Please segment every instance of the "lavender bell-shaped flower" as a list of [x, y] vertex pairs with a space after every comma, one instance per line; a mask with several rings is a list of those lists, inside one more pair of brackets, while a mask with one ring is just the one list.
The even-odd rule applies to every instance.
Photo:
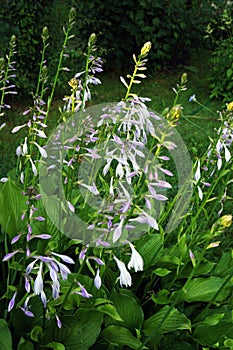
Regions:
[[100, 271], [98, 267], [95, 278], [94, 279], [94, 284], [97, 289], [100, 289], [102, 283], [100, 275]]

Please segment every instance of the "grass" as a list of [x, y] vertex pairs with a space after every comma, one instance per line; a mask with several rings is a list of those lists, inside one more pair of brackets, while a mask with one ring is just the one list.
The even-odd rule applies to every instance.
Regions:
[[[136, 91], [140, 96], [152, 98], [148, 107], [160, 115], [165, 107], [172, 106], [175, 95], [172, 89], [179, 81], [182, 73], [186, 72], [188, 75], [188, 89], [182, 94], [178, 103], [182, 104], [184, 116], [181, 118], [177, 129], [186, 144], [191, 155], [195, 157], [199, 155], [205, 150], [209, 143], [209, 137], [213, 136], [216, 128], [218, 127], [218, 115], [210, 112], [209, 110], [218, 111], [221, 107], [221, 102], [209, 99], [209, 84], [208, 80], [209, 74], [211, 68], [208, 62], [211, 52], [208, 50], [204, 50], [192, 56], [188, 66], [180, 66], [174, 69], [173, 67], [165, 72], [151, 74], [139, 85], [135, 86]], [[24, 136], [24, 129], [16, 134], [11, 134], [11, 130], [17, 125], [23, 124], [27, 120], [27, 116], [22, 116], [22, 112], [28, 108], [28, 102], [21, 101], [13, 104], [12, 108], [7, 114], [5, 118], [7, 125], [0, 133], [0, 177], [6, 176], [8, 171], [12, 169], [16, 163], [16, 159], [15, 150], [21, 140]], [[96, 104], [110, 102], [119, 101], [124, 97], [125, 89], [119, 79], [120, 73], [108, 73], [100, 75], [102, 85], [96, 87], [93, 93], [93, 97], [92, 104]], [[54, 102], [50, 118], [48, 122], [48, 129], [54, 128], [59, 117], [58, 107], [62, 105], [62, 100], [58, 100]], [[199, 106], [193, 102], [191, 103], [187, 101], [192, 94], [196, 94], [198, 101], [205, 105], [208, 109]], [[68, 84], [66, 93], [70, 90]]]

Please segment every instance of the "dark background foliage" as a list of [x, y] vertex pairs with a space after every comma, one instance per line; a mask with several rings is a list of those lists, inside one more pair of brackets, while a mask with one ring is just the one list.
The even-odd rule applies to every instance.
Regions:
[[215, 7], [212, 0], [124, 0], [120, 2], [116, 0], [94, 0], [90, 1], [82, 0], [77, 1], [71, 0], [3, 0], [0, 12], [0, 54], [5, 54], [9, 39], [12, 34], [17, 35], [17, 68], [18, 72], [17, 85], [23, 90], [32, 91], [37, 77], [41, 46], [41, 32], [44, 25], [49, 27], [50, 41], [47, 58], [51, 76], [55, 70], [56, 64], [63, 39], [63, 26], [65, 25], [70, 8], [75, 7], [77, 11], [76, 25], [73, 31], [77, 38], [71, 42], [71, 46], [67, 48], [70, 54], [70, 60], [67, 64], [73, 71], [78, 71], [77, 59], [85, 48], [89, 35], [94, 31], [98, 37], [98, 45], [105, 54], [105, 69], [113, 71], [128, 68], [127, 63], [132, 53], [137, 53], [144, 42], [151, 40], [153, 45], [150, 55], [150, 68], [154, 70], [162, 69], [182, 63], [186, 63], [192, 51], [204, 45], [204, 37], [207, 25], [214, 17], [220, 14], [227, 1], [219, 0], [214, 1]]

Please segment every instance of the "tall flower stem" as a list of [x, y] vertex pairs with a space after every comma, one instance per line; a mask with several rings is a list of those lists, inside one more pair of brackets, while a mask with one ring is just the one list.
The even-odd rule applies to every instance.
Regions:
[[[7, 57], [6, 67], [4, 76], [2, 80], [2, 86], [0, 90], [1, 90], [2, 94], [1, 93], [0, 108], [0, 116], [3, 107], [5, 95], [6, 93], [7, 84], [9, 83], [10, 71], [14, 69], [11, 65], [15, 62], [12, 62], [12, 58], [15, 53], [16, 40], [16, 36], [14, 35], [11, 37], [9, 51], [9, 55], [5, 56]], [[2, 59], [2, 65], [4, 65], [4, 61]]]
[[64, 40], [60, 54], [56, 72], [52, 87], [52, 90], [50, 95], [48, 99], [47, 106], [47, 110], [44, 123], [46, 124], [47, 119], [50, 112], [51, 106], [53, 99], [55, 91], [57, 85], [60, 72], [62, 69], [62, 63], [66, 47], [69, 40], [74, 37], [74, 35], [70, 35], [70, 33], [74, 26], [75, 10], [73, 7], [70, 11], [69, 16], [69, 20], [67, 30], [64, 27], [63, 29], [65, 36]]

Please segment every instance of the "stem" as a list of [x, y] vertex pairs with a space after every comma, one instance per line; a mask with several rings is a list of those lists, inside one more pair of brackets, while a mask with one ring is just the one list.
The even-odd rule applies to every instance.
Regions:
[[74, 23], [69, 20], [69, 22], [67, 30], [64, 29], [65, 36], [64, 41], [62, 47], [62, 49], [60, 53], [59, 60], [56, 73], [55, 76], [52, 87], [52, 90], [50, 95], [48, 99], [47, 106], [47, 110], [44, 122], [46, 124], [47, 119], [49, 114], [55, 91], [58, 81], [59, 76], [61, 69], [64, 53], [68, 41], [71, 37], [69, 35], [71, 30], [72, 30]]

